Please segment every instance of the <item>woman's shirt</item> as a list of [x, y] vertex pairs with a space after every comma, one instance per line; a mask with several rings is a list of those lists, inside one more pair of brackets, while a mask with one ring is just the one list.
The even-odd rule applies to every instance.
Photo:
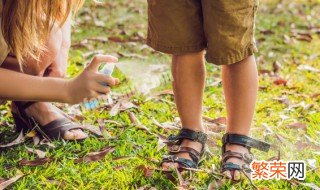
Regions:
[[3, 37], [1, 30], [1, 24], [2, 8], [2, 0], [0, 0], [0, 66], [3, 63], [9, 53], [9, 50], [7, 45]]

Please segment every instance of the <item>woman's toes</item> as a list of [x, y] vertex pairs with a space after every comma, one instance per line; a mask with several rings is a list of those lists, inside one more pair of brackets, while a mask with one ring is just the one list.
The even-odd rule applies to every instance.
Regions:
[[77, 130], [71, 130], [66, 132], [64, 136], [64, 139], [67, 140], [72, 140], [83, 139], [88, 137], [88, 135], [81, 130], [79, 129], [75, 129]]
[[226, 178], [231, 179], [232, 179], [231, 172], [227, 170], [222, 173]]

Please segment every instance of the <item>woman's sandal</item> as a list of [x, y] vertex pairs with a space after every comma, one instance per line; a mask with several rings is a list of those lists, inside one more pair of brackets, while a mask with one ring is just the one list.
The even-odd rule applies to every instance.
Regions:
[[[186, 129], [181, 129], [179, 134], [175, 136], [176, 135], [170, 135], [167, 140], [166, 144], [168, 145], [169, 155], [164, 155], [162, 161], [160, 165], [164, 163], [177, 163], [185, 168], [197, 168], [197, 166], [204, 152], [205, 146], [207, 139], [207, 134], [203, 132], [197, 132], [192, 130]], [[200, 152], [190, 147], [185, 147], [181, 146], [181, 144], [184, 139], [187, 139], [193, 141], [198, 142], [202, 144], [202, 148]], [[188, 153], [192, 159], [180, 158], [175, 155], [179, 153]]]
[[[74, 123], [69, 119], [65, 118], [57, 119], [43, 126], [42, 126], [36, 122], [34, 118], [30, 117], [26, 114], [25, 110], [36, 102], [24, 102], [14, 101], [13, 103], [16, 108], [17, 108], [18, 112], [19, 113], [12, 113], [16, 127], [16, 131], [18, 132], [22, 132], [20, 131], [26, 132], [30, 130], [35, 130], [39, 132], [42, 136], [50, 140], [56, 140], [63, 139], [64, 136], [66, 132], [71, 130], [74, 129], [83, 129], [82, 127]], [[76, 141], [80, 141], [85, 139], [87, 138], [84, 138], [80, 139], [73, 139]]]
[[[226, 171], [233, 171], [237, 170], [244, 174], [248, 179], [248, 175], [252, 172], [249, 166], [251, 162], [252, 162], [254, 158], [252, 153], [251, 153], [250, 149], [253, 148], [266, 152], [268, 152], [270, 148], [270, 144], [257, 140], [254, 139], [244, 135], [232, 134], [225, 134], [222, 138], [222, 142], [223, 144], [222, 149], [221, 170], [222, 173]], [[247, 148], [249, 152], [250, 153], [241, 153], [228, 150], [227, 151], [225, 146], [229, 144], [234, 144], [243, 146]], [[242, 166], [235, 164], [231, 162], [226, 162], [231, 158], [236, 158], [245, 162]], [[234, 176], [232, 176], [232, 181], [238, 181], [234, 179]]]

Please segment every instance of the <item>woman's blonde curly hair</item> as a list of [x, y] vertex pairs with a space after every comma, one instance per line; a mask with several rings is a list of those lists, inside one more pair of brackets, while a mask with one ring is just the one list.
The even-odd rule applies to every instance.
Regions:
[[67, 19], [69, 15], [75, 13], [83, 4], [84, 0], [2, 0], [0, 3], [2, 3], [1, 27], [1, 31], [10, 51], [15, 55], [19, 62], [21, 68], [23, 62], [26, 57], [31, 57], [38, 60], [40, 55], [45, 49], [45, 43], [54, 25], [58, 25], [62, 26]]

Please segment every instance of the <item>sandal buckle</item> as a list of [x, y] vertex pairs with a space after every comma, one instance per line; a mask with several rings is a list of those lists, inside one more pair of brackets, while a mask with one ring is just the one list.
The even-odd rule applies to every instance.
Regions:
[[252, 154], [248, 153], [247, 153], [243, 154], [243, 156], [244, 160], [248, 162], [252, 162], [254, 158]]
[[175, 153], [176, 153], [180, 152], [181, 148], [181, 146], [179, 145], [172, 145], [170, 148], [170, 152]]

